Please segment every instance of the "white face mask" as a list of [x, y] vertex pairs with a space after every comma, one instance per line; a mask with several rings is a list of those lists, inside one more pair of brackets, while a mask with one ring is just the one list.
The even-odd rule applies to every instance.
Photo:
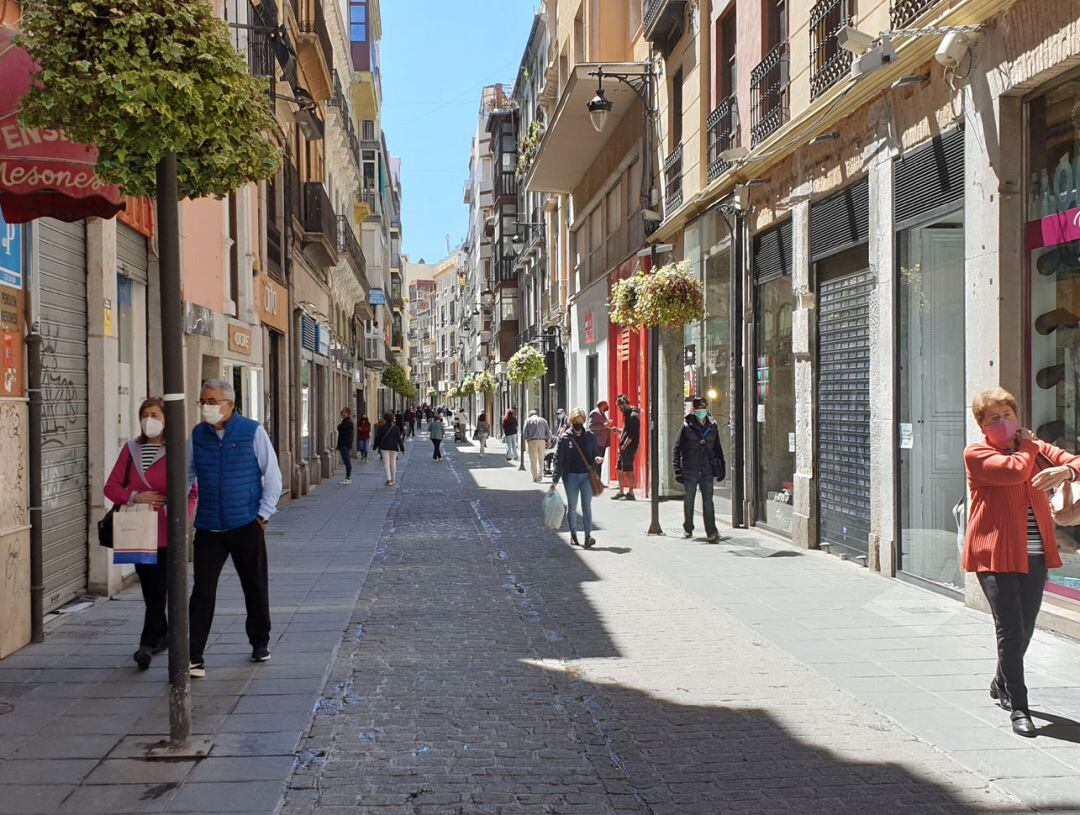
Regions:
[[164, 427], [164, 421], [151, 417], [146, 417], [141, 420], [141, 428], [144, 435], [149, 439], [156, 438], [162, 434]]
[[203, 405], [201, 408], [201, 417], [204, 422], [215, 425], [221, 422], [223, 418], [223, 412], [220, 405]]

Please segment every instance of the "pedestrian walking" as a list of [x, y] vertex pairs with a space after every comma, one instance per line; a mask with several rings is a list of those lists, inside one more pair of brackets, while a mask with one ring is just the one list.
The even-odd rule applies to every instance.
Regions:
[[623, 425], [620, 438], [617, 464], [618, 490], [611, 500], [636, 500], [635, 487], [635, 461], [640, 442], [640, 414], [624, 394], [618, 394], [617, 405], [623, 416]]
[[563, 480], [567, 503], [567, 515], [572, 545], [581, 545], [577, 536], [576, 514], [579, 498], [583, 520], [584, 548], [589, 549], [596, 543], [591, 534], [592, 526], [591, 502], [593, 495], [590, 477], [590, 472], [594, 464], [602, 463], [595, 435], [585, 428], [586, 416], [584, 409], [574, 408], [569, 417], [569, 429], [557, 440], [554, 469], [550, 491], [555, 491], [559, 481]]
[[404, 417], [407, 431], [407, 435], [411, 437], [415, 436], [416, 413], [411, 406], [406, 411]]
[[530, 469], [533, 482], [538, 482], [542, 479], [544, 463], [544, 455], [551, 442], [551, 431], [546, 419], [540, 416], [536, 409], [530, 409], [529, 415], [522, 428], [522, 438], [526, 446], [530, 462]]
[[605, 457], [607, 450], [611, 443], [611, 424], [607, 413], [609, 406], [605, 400], [600, 400], [589, 414], [589, 429], [596, 438], [601, 457]]
[[343, 486], [351, 484], [352, 464], [351, 457], [355, 431], [350, 407], [344, 407], [340, 414], [341, 421], [337, 428], [337, 443], [336, 447], [346, 470], [345, 478], [340, 482]]
[[388, 424], [392, 424], [392, 422], [387, 423], [386, 414], [378, 418], [374, 427], [372, 442], [372, 446], [376, 451], [380, 461], [383, 459], [382, 452], [380, 448], [380, 441], [387, 428]]
[[361, 414], [357, 427], [357, 444], [358, 450], [361, 456], [361, 463], [366, 463], [368, 459], [369, 443], [372, 430], [372, 426], [367, 414]]
[[569, 423], [565, 409], [559, 407], [556, 411], [554, 433], [556, 438], [562, 435], [569, 428]]
[[962, 554], [962, 567], [975, 573], [992, 611], [995, 626], [998, 658], [997, 670], [988, 691], [1010, 715], [1013, 731], [1021, 736], [1035, 737], [1024, 674], [1024, 656], [1033, 634], [1042, 599], [1048, 569], [1062, 566], [1055, 535], [1055, 528], [1047, 493], [1060, 485], [1080, 477], [1080, 458], [1042, 441], [1019, 423], [1017, 401], [1011, 393], [999, 387], [979, 392], [973, 399], [971, 411], [985, 438], [965, 447], [964, 456], [971, 501]]
[[[156, 396], [143, 401], [139, 409], [140, 433], [135, 440], [127, 442], [120, 452], [104, 487], [104, 494], [113, 504], [121, 506], [145, 504], [155, 508], [158, 517], [157, 560], [154, 564], [135, 563], [135, 571], [138, 576], [145, 606], [143, 625], [138, 648], [132, 657], [140, 670], [148, 670], [153, 656], [167, 648], [167, 553], [168, 533], [166, 508], [167, 472], [164, 430], [164, 401]], [[197, 485], [191, 485], [188, 497], [188, 515], [194, 513]]]
[[486, 412], [481, 412], [478, 416], [474, 430], [473, 436], [474, 440], [478, 441], [480, 454], [482, 456], [486, 456], [486, 444], [491, 432], [491, 428], [486, 416]]
[[199, 501], [194, 523], [194, 582], [189, 604], [190, 626], [190, 672], [193, 677], [205, 676], [204, 651], [212, 625], [219, 577], [226, 560], [231, 558], [241, 583], [246, 604], [246, 633], [252, 648], [251, 661], [264, 662], [271, 658], [268, 648], [271, 629], [265, 528], [274, 514], [282, 489], [282, 480], [275, 452], [265, 429], [258, 422], [240, 415], [235, 409], [235, 393], [231, 384], [218, 378], [204, 382], [200, 392], [201, 420], [189, 437], [188, 478], [199, 485]]
[[392, 417], [392, 423], [396, 424], [401, 434], [402, 439], [404, 439], [406, 427], [405, 422], [405, 416], [403, 410], [398, 410]]
[[692, 411], [686, 416], [673, 448], [673, 465], [676, 481], [684, 486], [684, 536], [689, 539], [693, 537], [696, 493], [700, 490], [707, 540], [711, 543], [718, 543], [719, 537], [715, 519], [714, 498], [714, 484], [725, 477], [725, 462], [717, 425], [708, 414], [708, 406], [705, 398], [695, 397], [692, 403]]
[[445, 428], [441, 416], [437, 415], [431, 419], [429, 426], [429, 433], [433, 446], [433, 461], [442, 461], [441, 445], [445, 432]]
[[381, 435], [376, 439], [376, 445], [380, 452], [384, 465], [386, 476], [385, 486], [392, 486], [396, 484], [397, 461], [398, 455], [404, 452], [405, 448], [403, 432], [394, 420], [394, 415], [388, 411], [384, 416], [385, 428]]
[[518, 448], [517, 444], [518, 434], [518, 420], [512, 409], [507, 409], [502, 421], [502, 428], [504, 439], [506, 446], [506, 457], [508, 461], [512, 460], [518, 456]]

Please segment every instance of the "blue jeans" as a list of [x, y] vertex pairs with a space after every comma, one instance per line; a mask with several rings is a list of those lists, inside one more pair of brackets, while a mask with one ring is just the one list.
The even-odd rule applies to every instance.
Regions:
[[576, 513], [579, 495], [581, 500], [581, 508], [584, 521], [584, 533], [586, 538], [590, 537], [592, 525], [591, 507], [592, 491], [589, 473], [568, 473], [563, 475], [564, 487], [566, 492], [568, 509], [567, 515], [569, 528], [572, 533], [576, 533]]
[[362, 458], [366, 460], [368, 456], [369, 439], [360, 439], [358, 442], [358, 450]]
[[692, 473], [684, 473], [683, 477], [684, 495], [684, 530], [688, 533], [692, 533], [694, 528], [694, 515], [696, 492], [700, 490], [702, 497], [702, 505], [706, 535], [712, 536], [717, 534], [714, 505], [714, 476]]
[[517, 438], [517, 434], [507, 434], [504, 439], [507, 447], [506, 455], [508, 459], [518, 458]]
[[351, 455], [351, 450], [347, 448], [338, 450], [346, 471], [345, 479], [351, 479], [352, 470]]

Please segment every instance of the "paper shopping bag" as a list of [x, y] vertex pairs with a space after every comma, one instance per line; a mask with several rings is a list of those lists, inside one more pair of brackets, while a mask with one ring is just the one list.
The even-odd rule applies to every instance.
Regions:
[[158, 555], [158, 514], [153, 508], [145, 504], [137, 504], [122, 507], [113, 515], [113, 562], [117, 564], [156, 564]]

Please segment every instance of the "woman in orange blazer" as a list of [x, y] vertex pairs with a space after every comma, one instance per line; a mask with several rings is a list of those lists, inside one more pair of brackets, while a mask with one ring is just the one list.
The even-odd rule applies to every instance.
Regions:
[[1048, 569], [1062, 566], [1047, 494], [1062, 483], [1080, 477], [1080, 458], [1042, 441], [1020, 426], [1016, 399], [1002, 387], [979, 392], [972, 401], [973, 416], [985, 435], [983, 440], [966, 446], [964, 455], [971, 500], [961, 564], [966, 571], [975, 572], [992, 611], [996, 629], [998, 665], [989, 693], [1011, 716], [1013, 731], [1021, 736], [1033, 736], [1037, 733], [1030, 717], [1023, 659], [1035, 627]]

